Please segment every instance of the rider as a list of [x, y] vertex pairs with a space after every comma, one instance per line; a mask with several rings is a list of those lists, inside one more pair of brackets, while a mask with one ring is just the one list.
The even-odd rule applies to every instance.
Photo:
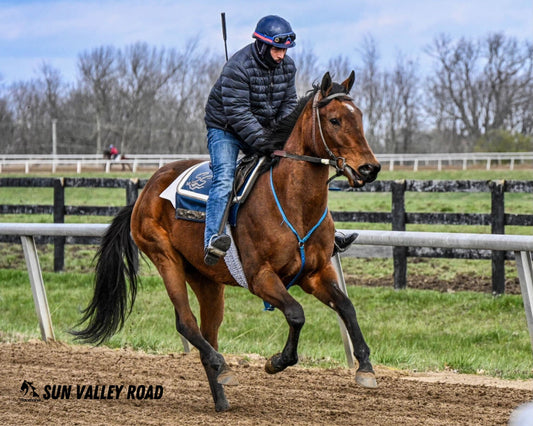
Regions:
[[112, 159], [116, 159], [119, 153], [118, 149], [112, 144], [109, 146], [109, 150], [110, 158]]
[[[219, 232], [225, 209], [231, 195], [237, 159], [240, 150], [246, 153], [270, 154], [272, 150], [265, 137], [265, 131], [283, 119], [295, 108], [297, 101], [295, 82], [296, 67], [293, 60], [287, 54], [287, 49], [295, 46], [295, 34], [287, 20], [275, 15], [269, 15], [260, 19], [252, 36], [256, 40], [234, 54], [226, 63], [219, 77], [210, 92], [205, 109], [205, 119], [213, 179], [206, 208], [206, 222], [204, 238], [205, 255], [204, 260], [207, 265], [214, 265], [225, 255], [231, 244], [231, 238], [224, 233]], [[343, 249], [355, 239], [355, 235], [339, 235], [335, 242], [337, 248]]]

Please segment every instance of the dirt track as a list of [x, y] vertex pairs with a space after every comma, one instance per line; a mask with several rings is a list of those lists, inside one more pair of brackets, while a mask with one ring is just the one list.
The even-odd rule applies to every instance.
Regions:
[[[533, 399], [533, 382], [509, 382], [475, 376], [448, 374], [414, 375], [377, 367], [379, 389], [366, 391], [355, 384], [353, 369], [306, 369], [295, 367], [272, 377], [263, 372], [263, 358], [227, 356], [227, 361], [237, 373], [240, 385], [226, 389], [231, 411], [219, 414], [215, 413], [203, 370], [197, 354], [152, 355], [126, 350], [113, 350], [35, 341], [28, 343], [0, 344], [0, 424], [182, 424], [352, 424], [381, 425], [506, 424], [514, 407]], [[99, 391], [92, 394], [101, 395], [102, 385], [108, 390], [110, 385], [140, 386], [161, 385], [164, 393], [160, 399], [128, 399], [125, 390], [115, 399], [76, 399], [77, 385], [99, 385]], [[72, 385], [71, 399], [45, 399], [45, 385]], [[30, 398], [31, 391], [24, 396], [20, 388], [25, 380], [32, 382], [39, 397]], [[434, 383], [435, 379], [449, 383]]]

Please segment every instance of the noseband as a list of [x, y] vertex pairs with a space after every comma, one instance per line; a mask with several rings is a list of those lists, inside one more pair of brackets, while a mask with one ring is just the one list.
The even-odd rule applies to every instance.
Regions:
[[[319, 95], [319, 91], [314, 95], [312, 107], [315, 112], [316, 110], [316, 121], [313, 117], [312, 128], [312, 140], [316, 145], [316, 124], [318, 121], [318, 127], [321, 140], [326, 151], [329, 156], [329, 160], [324, 158], [293, 154], [278, 150], [274, 151], [272, 155], [285, 158], [289, 158], [313, 163], [317, 163], [330, 166], [336, 168], [336, 174], [329, 179], [328, 183], [337, 177], [342, 175], [346, 166], [346, 159], [343, 157], [335, 155], [328, 146], [323, 133], [320, 118]], [[345, 93], [336, 93], [321, 99], [320, 103], [327, 103], [336, 98], [343, 98], [346, 100], [353, 100]]]

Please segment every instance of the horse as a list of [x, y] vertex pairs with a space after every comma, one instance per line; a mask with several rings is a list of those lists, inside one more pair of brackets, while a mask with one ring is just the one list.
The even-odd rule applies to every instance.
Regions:
[[[334, 242], [334, 222], [327, 208], [330, 166], [335, 167], [337, 174], [345, 176], [352, 187], [360, 187], [375, 180], [381, 167], [364, 136], [361, 112], [349, 95], [355, 78], [353, 71], [343, 83], [334, 83], [328, 71], [308, 94], [300, 99], [296, 108], [270, 136], [284, 151], [274, 151], [275, 161], [257, 180], [251, 193], [239, 209], [236, 226], [232, 229], [233, 241], [240, 253], [243, 271], [249, 284], [249, 291], [282, 312], [288, 324], [289, 331], [286, 343], [281, 352], [270, 357], [265, 364], [266, 373], [275, 374], [297, 363], [299, 335], [305, 321], [303, 308], [289, 293], [287, 286], [297, 277], [296, 284], [338, 313], [346, 325], [358, 364], [354, 380], [363, 387], [372, 388], [378, 386], [370, 359], [370, 350], [363, 337], [352, 302], [339, 288], [337, 275], [331, 260]], [[224, 311], [224, 289], [226, 285], [237, 286], [236, 281], [222, 260], [212, 267], [205, 264], [203, 243], [204, 223], [177, 219], [172, 204], [159, 196], [180, 174], [199, 161], [184, 160], [167, 164], [154, 173], [133, 205], [122, 208], [113, 220], [102, 239], [97, 255], [94, 295], [78, 325], [86, 324], [84, 329], [73, 332], [77, 338], [88, 342], [100, 344], [122, 327], [134, 301], [137, 289], [137, 247], [153, 262], [162, 278], [175, 312], [175, 324], [177, 331], [199, 350], [201, 360], [207, 376], [216, 411], [225, 411], [230, 408], [223, 387], [237, 384], [237, 378], [218, 351], [218, 334]], [[188, 282], [199, 302], [200, 326], [190, 307], [187, 290]]]
[[[110, 164], [110, 169], [115, 164], [120, 164], [122, 167], [122, 171], [125, 171], [126, 167], [131, 171], [132, 171], [132, 167], [128, 160], [130, 159], [128, 158], [127, 158], [125, 154], [120, 153], [115, 156], [117, 157], [112, 158], [111, 153], [109, 149], [105, 149], [103, 152], [103, 158], [108, 160], [112, 160]], [[105, 170], [105, 165], [104, 168]]]

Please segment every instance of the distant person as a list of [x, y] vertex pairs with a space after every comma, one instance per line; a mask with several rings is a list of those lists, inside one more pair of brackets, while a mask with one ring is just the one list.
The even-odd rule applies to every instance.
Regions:
[[110, 158], [112, 159], [116, 159], [119, 155], [119, 152], [117, 148], [112, 144], [109, 147]]

